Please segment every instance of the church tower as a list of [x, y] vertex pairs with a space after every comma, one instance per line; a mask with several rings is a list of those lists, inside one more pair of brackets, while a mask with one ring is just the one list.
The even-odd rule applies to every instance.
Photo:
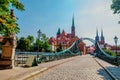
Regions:
[[72, 21], [71, 32], [71, 37], [74, 38], [75, 36], [75, 26], [74, 21], [74, 17], [73, 15]]
[[103, 30], [101, 28], [101, 43], [104, 44], [105, 42], [105, 40], [103, 34]]
[[99, 42], [99, 40], [98, 29], [96, 29], [96, 32], [95, 43]]
[[57, 34], [57, 38], [60, 37], [61, 32], [59, 27]]

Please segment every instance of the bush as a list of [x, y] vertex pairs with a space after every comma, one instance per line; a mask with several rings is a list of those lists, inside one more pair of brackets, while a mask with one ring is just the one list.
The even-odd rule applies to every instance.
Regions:
[[110, 49], [103, 49], [106, 53], [112, 56], [116, 56], [116, 53], [111, 51]]

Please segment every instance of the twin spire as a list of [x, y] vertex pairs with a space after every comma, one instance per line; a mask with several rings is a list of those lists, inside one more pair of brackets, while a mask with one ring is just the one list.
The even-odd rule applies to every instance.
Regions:
[[96, 29], [96, 36], [100, 36], [98, 34], [98, 29]]
[[[105, 37], [103, 35], [103, 29], [101, 29], [101, 37]], [[100, 36], [98, 34], [98, 29], [96, 29], [96, 36]]]
[[[105, 42], [103, 34], [103, 29], [101, 29], [101, 42], [100, 40], [101, 44], [102, 44], [106, 43]], [[96, 29], [96, 33], [95, 42], [99, 42], [99, 40], [98, 29]]]
[[101, 37], [103, 37], [103, 29], [101, 29]]

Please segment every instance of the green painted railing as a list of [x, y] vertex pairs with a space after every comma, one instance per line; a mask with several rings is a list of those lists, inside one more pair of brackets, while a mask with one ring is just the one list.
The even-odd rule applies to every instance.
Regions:
[[81, 55], [81, 52], [79, 50], [78, 45], [81, 41], [85, 40], [89, 40], [90, 41], [96, 46], [96, 50], [98, 54], [98, 55], [102, 55], [102, 57], [104, 57], [108, 59], [114, 60], [116, 58], [112, 56], [111, 56], [103, 51], [100, 47], [98, 43], [96, 44], [95, 45], [95, 40], [94, 40], [90, 38], [80, 38], [80, 39], [74, 42], [71, 46], [64, 50], [59, 52], [53, 53], [44, 53], [32, 52], [28, 53], [30, 52], [25, 52], [25, 54], [35, 55], [36, 57], [36, 59], [38, 63], [50, 61], [55, 60], [61, 59], [73, 56], [77, 55]]

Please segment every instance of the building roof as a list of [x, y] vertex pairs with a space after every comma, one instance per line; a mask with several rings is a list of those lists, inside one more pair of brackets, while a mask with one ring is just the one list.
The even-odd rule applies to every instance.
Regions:
[[[116, 46], [112, 46], [111, 45], [110, 50], [116, 50]], [[120, 47], [117, 47], [117, 50], [120, 50]]]
[[66, 32], [65, 32], [63, 28], [62, 34], [63, 36], [67, 36]]

